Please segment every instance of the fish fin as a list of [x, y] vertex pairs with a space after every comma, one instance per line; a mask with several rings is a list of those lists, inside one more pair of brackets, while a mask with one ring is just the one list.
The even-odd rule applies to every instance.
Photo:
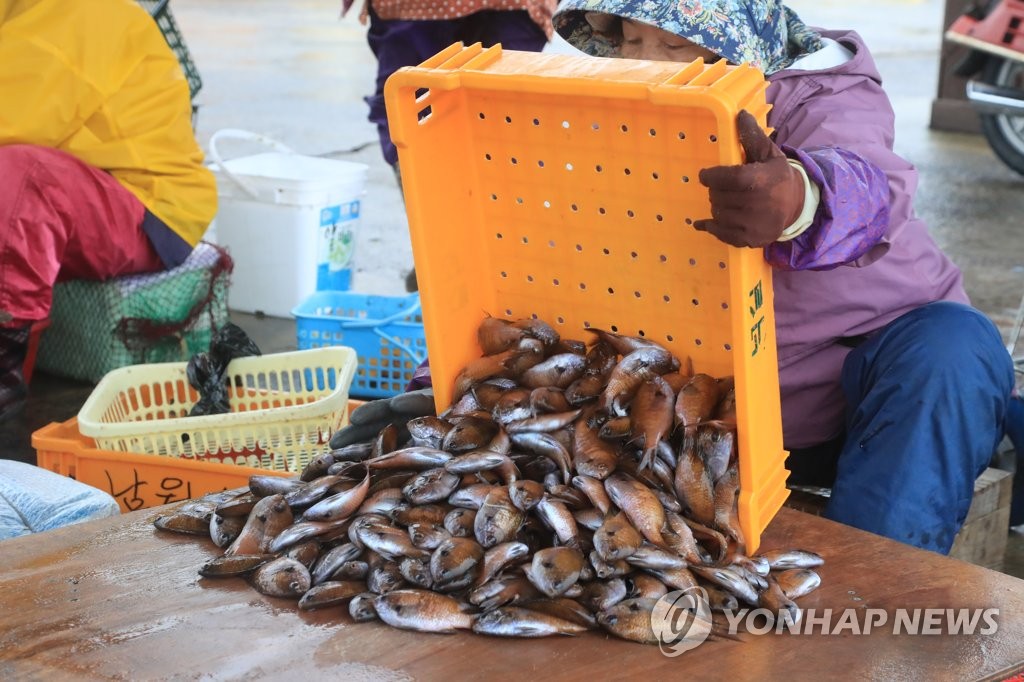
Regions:
[[638, 467], [638, 469], [642, 471], [652, 468], [657, 449], [657, 445], [654, 447], [645, 449]]

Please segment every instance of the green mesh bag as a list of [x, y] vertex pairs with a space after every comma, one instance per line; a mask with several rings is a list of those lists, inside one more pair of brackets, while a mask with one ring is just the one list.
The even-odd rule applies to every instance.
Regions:
[[46, 373], [97, 383], [108, 371], [130, 365], [185, 361], [198, 352], [208, 350], [213, 332], [228, 321], [227, 294], [233, 264], [226, 251], [202, 241], [181, 266], [165, 272], [116, 278], [103, 282], [76, 280], [59, 283], [55, 286], [50, 316], [51, 324], [41, 337], [36, 366]]

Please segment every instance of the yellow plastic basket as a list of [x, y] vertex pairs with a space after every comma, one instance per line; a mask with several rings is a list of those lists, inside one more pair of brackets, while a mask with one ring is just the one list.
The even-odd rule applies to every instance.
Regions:
[[711, 216], [708, 195], [697, 179], [700, 168], [743, 161], [734, 119], [745, 108], [764, 125], [767, 111], [764, 76], [749, 66], [682, 64], [528, 53], [455, 44], [418, 67], [401, 69], [388, 80], [385, 90], [391, 135], [398, 148], [437, 406], [448, 406], [456, 373], [480, 353], [475, 332], [485, 313], [514, 319], [535, 316], [554, 324], [563, 336], [589, 340], [583, 328], [593, 326], [657, 340], [682, 358], [691, 357], [696, 371], [736, 378], [741, 489], [738, 510], [750, 552], [756, 550], [762, 532], [788, 496], [783, 448], [771, 272], [760, 250], [732, 248], [692, 228], [693, 221]]
[[117, 452], [196, 458], [272, 470], [299, 472], [312, 458], [329, 449], [328, 443], [333, 432], [347, 423], [348, 392], [357, 364], [355, 351], [347, 347], [337, 346], [235, 359], [228, 367], [230, 414], [187, 417], [200, 395], [187, 383], [186, 362], [138, 365], [110, 371], [99, 383], [78, 413], [79, 432], [94, 439], [99, 449]]

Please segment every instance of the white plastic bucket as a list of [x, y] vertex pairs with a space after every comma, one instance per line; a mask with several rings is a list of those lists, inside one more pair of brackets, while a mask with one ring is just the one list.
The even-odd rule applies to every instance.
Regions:
[[[351, 285], [355, 230], [358, 224], [368, 168], [365, 164], [298, 155], [281, 143], [248, 131], [225, 129], [214, 134], [210, 141], [211, 170], [217, 179], [219, 207], [212, 229], [215, 241], [227, 248], [235, 263], [228, 299], [229, 309], [278, 317], [291, 317], [291, 310], [316, 290], [347, 290]], [[222, 161], [215, 145], [222, 138], [239, 138], [264, 143], [276, 151]]]

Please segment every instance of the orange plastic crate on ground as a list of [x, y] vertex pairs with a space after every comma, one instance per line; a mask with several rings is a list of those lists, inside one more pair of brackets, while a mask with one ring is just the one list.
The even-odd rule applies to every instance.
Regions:
[[448, 406], [456, 374], [480, 354], [475, 331], [486, 314], [512, 319], [535, 316], [552, 323], [565, 337], [591, 340], [584, 327], [598, 327], [657, 340], [682, 358], [691, 357], [696, 371], [718, 376], [735, 375], [741, 484], [739, 514], [750, 552], [756, 550], [761, 533], [787, 498], [771, 274], [760, 250], [733, 248], [691, 228], [694, 221], [711, 216], [707, 191], [697, 180], [701, 168], [743, 161], [734, 119], [745, 108], [764, 125], [768, 108], [762, 73], [748, 66], [682, 64], [529, 53], [455, 44], [418, 67], [402, 69], [388, 80], [385, 90], [391, 135], [398, 148], [437, 406]]
[[[219, 456], [206, 459], [182, 458], [121, 452], [99, 449], [94, 439], [81, 435], [76, 417], [62, 423], [54, 422], [35, 431], [32, 436], [32, 446], [37, 450], [37, 466], [67, 476], [111, 494], [124, 512], [152, 507], [201, 496], [210, 492], [246, 486], [251, 475], [295, 476], [296, 473], [252, 467], [237, 462], [248, 462], [246, 457], [237, 458], [233, 464], [230, 457]], [[349, 413], [364, 402], [350, 399], [346, 407]]]
[[97, 448], [94, 440], [80, 434], [76, 418], [60, 423], [51, 423], [32, 434], [32, 445], [36, 449], [38, 466], [107, 492], [115, 498], [123, 513], [201, 496], [207, 493], [246, 486], [251, 474], [293, 476], [294, 473], [270, 470], [223, 462], [222, 458], [206, 461], [199, 459], [117, 452]]

